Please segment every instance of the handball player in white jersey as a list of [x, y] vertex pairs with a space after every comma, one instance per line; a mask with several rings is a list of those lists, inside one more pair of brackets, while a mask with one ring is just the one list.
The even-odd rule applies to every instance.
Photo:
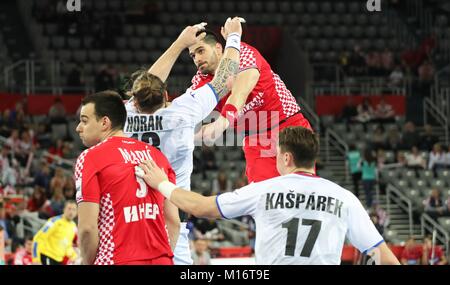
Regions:
[[216, 196], [205, 197], [194, 192], [184, 191], [168, 181], [165, 174], [151, 161], [146, 161], [140, 165], [146, 174], [142, 177], [151, 187], [159, 190], [164, 196], [181, 209], [198, 217], [219, 218], [232, 218], [245, 215], [253, 216], [256, 224], [256, 245], [255, 250], [256, 264], [287, 264], [304, 265], [313, 264], [336, 265], [340, 264], [342, 251], [346, 236], [353, 246], [368, 256], [376, 264], [399, 264], [398, 260], [387, 246], [382, 237], [378, 232], [358, 199], [349, 191], [330, 181], [314, 175], [314, 166], [319, 150], [319, 143], [316, 135], [306, 128], [297, 126], [283, 129], [280, 133], [277, 149], [277, 168], [282, 176], [251, 184], [237, 190]]
[[[176, 181], [183, 189], [190, 190], [190, 178], [193, 168], [194, 132], [196, 125], [206, 118], [215, 107], [220, 99], [230, 91], [233, 77], [237, 74], [239, 67], [239, 61], [240, 41], [242, 30], [239, 18], [233, 18], [226, 21], [224, 26], [227, 36], [227, 42], [225, 54], [219, 65], [214, 78], [209, 84], [195, 90], [187, 89], [185, 93], [174, 100], [170, 105], [167, 101], [166, 80], [174, 63], [183, 50], [202, 39], [205, 34], [195, 35], [204, 28], [204, 23], [198, 25], [186, 27], [180, 35], [168, 49], [152, 66], [148, 71], [144, 71], [134, 80], [131, 93], [132, 98], [125, 104], [127, 112], [127, 119], [124, 129], [126, 135], [150, 144], [160, 149], [167, 158], [176, 174]], [[179, 265], [191, 265], [192, 261], [188, 237], [189, 231], [186, 227], [185, 214], [180, 212], [180, 232], [174, 252], [174, 264]]]

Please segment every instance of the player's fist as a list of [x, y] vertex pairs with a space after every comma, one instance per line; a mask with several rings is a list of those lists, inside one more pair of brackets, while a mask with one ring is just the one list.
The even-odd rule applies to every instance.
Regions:
[[176, 41], [180, 46], [183, 49], [195, 44], [202, 40], [206, 35], [206, 33], [202, 33], [197, 36], [196, 37], [197, 32], [201, 31], [205, 29], [206, 23], [202, 22], [193, 26], [188, 26], [181, 32]]
[[241, 23], [245, 23], [245, 19], [244, 19], [240, 17], [235, 17], [233, 18], [228, 18], [225, 23], [224, 26], [221, 27], [221, 33], [225, 40], [226, 40], [229, 34], [233, 33], [237, 33], [240, 35], [242, 35], [242, 27]]

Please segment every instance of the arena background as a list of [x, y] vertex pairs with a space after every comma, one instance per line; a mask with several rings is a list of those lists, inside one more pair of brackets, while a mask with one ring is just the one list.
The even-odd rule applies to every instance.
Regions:
[[[423, 237], [434, 233], [434, 242], [449, 257], [450, 159], [449, 133], [450, 105], [450, 2], [443, 0], [317, 1], [220, 1], [80, 0], [80, 11], [68, 11], [67, 0], [1, 0], [0, 5], [0, 154], [0, 225], [8, 230], [5, 245], [0, 244], [0, 260], [12, 265], [17, 252], [22, 250], [25, 237], [35, 234], [48, 217], [60, 214], [62, 201], [75, 196], [72, 174], [74, 161], [83, 148], [75, 130], [78, 119], [76, 114], [82, 97], [98, 90], [113, 89], [123, 93], [131, 73], [139, 68], [148, 68], [171, 43], [185, 26], [205, 21], [216, 32], [227, 17], [237, 15], [246, 18], [243, 40], [258, 48], [295, 96], [321, 139], [321, 155], [317, 167], [318, 175], [335, 181], [350, 191], [355, 191], [349, 166], [348, 155], [353, 145], [363, 158], [366, 152], [372, 153], [377, 160], [378, 178], [374, 188], [369, 192], [376, 203], [367, 209], [396, 255], [401, 259], [405, 246], [421, 249]], [[207, 240], [207, 249], [215, 264], [231, 264], [252, 263], [254, 226], [250, 218], [217, 222], [191, 218], [192, 239], [201, 237]], [[205, 194], [221, 193], [246, 184], [243, 154], [240, 147], [198, 146], [195, 151], [192, 189]], [[196, 69], [186, 51], [176, 63], [167, 84], [172, 99], [187, 89]], [[360, 256], [352, 246], [345, 246], [342, 257], [343, 264], [357, 264]], [[366, 205], [367, 197], [359, 180], [358, 198]], [[34, 201], [32, 197], [43, 191], [44, 201]], [[418, 147], [418, 156], [412, 154], [414, 145]]]

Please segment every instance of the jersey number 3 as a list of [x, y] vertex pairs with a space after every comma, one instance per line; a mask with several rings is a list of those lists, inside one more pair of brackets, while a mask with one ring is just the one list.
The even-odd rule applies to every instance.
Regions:
[[[321, 227], [321, 221], [317, 220], [307, 219], [302, 219], [302, 225], [307, 226], [311, 226], [311, 229], [306, 239], [305, 243], [301, 252], [299, 256], [306, 257], [310, 257], [311, 253], [319, 234]], [[297, 240], [299, 222], [299, 218], [293, 218], [287, 222], [282, 224], [282, 228], [287, 228], [287, 239], [285, 251], [285, 255], [290, 256], [294, 256]]]

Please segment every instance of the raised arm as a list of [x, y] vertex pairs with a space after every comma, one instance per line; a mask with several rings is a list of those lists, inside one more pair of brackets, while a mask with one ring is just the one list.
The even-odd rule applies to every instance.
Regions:
[[227, 120], [227, 116], [231, 116], [227, 113], [228, 109], [235, 116], [242, 110], [249, 95], [256, 85], [260, 75], [258, 69], [252, 68], [239, 73], [233, 83], [231, 95], [228, 99], [220, 116], [212, 123], [203, 126], [198, 136], [201, 136], [204, 141], [210, 144], [220, 137], [225, 130], [230, 126], [230, 121], [233, 121], [237, 117], [229, 117]]
[[219, 63], [219, 65], [216, 71], [213, 79], [210, 84], [214, 89], [220, 100], [224, 96], [230, 92], [232, 84], [234, 80], [234, 76], [238, 73], [239, 68], [240, 46], [240, 39], [242, 34], [241, 19], [236, 17], [232, 19], [227, 19], [224, 25], [224, 29], [227, 33], [226, 44], [223, 55]]
[[203, 29], [206, 23], [202, 23], [197, 25], [192, 26], [188, 26], [184, 29], [176, 40], [172, 44], [158, 59], [150, 68], [147, 72], [158, 77], [164, 82], [166, 81], [172, 68], [182, 51], [191, 45], [195, 44], [204, 38], [205, 34], [203, 33], [197, 36], [196, 35], [197, 32]]
[[[229, 127], [230, 123], [236, 119], [239, 112], [241, 112], [249, 95], [258, 83], [261, 74], [257, 68], [249, 68], [237, 74], [233, 82], [231, 90], [231, 94], [226, 103], [220, 115], [216, 121], [210, 124], [206, 125], [202, 128], [202, 136], [204, 141], [211, 143], [214, 141]], [[221, 33], [224, 38], [227, 39], [230, 33], [230, 29], [225, 26], [221, 28]]]

